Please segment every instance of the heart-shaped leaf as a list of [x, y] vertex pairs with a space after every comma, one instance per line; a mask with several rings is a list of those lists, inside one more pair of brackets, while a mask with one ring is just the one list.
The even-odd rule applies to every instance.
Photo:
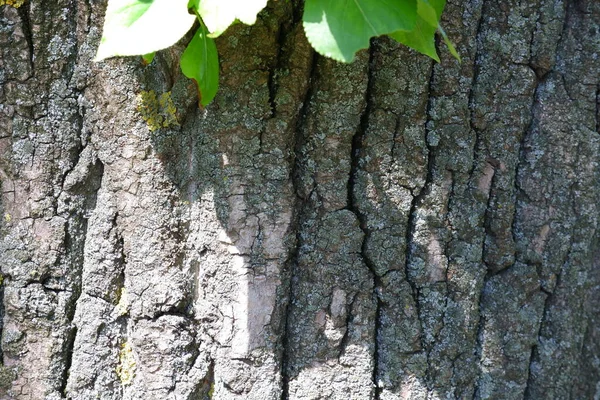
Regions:
[[115, 56], [143, 55], [169, 47], [178, 41], [192, 26], [196, 17], [188, 13], [187, 6], [188, 0], [109, 0], [106, 12], [102, 38], [97, 52], [96, 61]]
[[190, 0], [190, 5], [195, 6], [212, 37], [217, 37], [227, 29], [236, 19], [246, 24], [251, 25], [256, 22], [257, 15], [267, 4], [267, 0]]
[[370, 38], [394, 32], [399, 30], [410, 31], [415, 27], [417, 12], [417, 5], [416, 0], [306, 0], [303, 21], [305, 32], [309, 42], [318, 53], [336, 60], [350, 63], [358, 50], [368, 47]]

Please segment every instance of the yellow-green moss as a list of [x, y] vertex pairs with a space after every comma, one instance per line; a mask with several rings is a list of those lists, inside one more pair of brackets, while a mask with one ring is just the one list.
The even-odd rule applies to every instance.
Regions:
[[17, 8], [23, 5], [25, 1], [26, 0], [0, 0], [0, 6], [4, 5], [8, 5]]
[[122, 316], [128, 313], [128, 304], [127, 291], [125, 287], [122, 287], [117, 294], [118, 301], [116, 307], [116, 311], [119, 316]]
[[123, 385], [127, 385], [131, 383], [135, 375], [136, 363], [132, 348], [128, 342], [125, 342], [121, 347], [119, 354], [119, 363], [116, 369], [116, 373], [120, 380]]
[[180, 126], [176, 116], [176, 108], [171, 97], [171, 92], [167, 92], [163, 93], [158, 96], [153, 90], [149, 91], [142, 91], [138, 96], [138, 106], [137, 108], [143, 118], [146, 122], [150, 130], [154, 131], [161, 128], [167, 128]]
[[214, 382], [211, 382], [210, 388], [208, 392], [208, 398], [211, 399], [213, 398], [214, 390]]
[[[4, 219], [6, 223], [10, 223], [12, 220], [12, 216], [8, 212], [4, 214]], [[3, 0], [0, 0], [1, 1]]]

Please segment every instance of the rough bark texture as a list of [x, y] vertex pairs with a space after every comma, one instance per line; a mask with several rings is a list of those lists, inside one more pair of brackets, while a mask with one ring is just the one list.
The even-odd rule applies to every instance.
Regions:
[[[600, 399], [600, 2], [593, 0], [451, 0], [442, 21], [464, 59], [460, 65], [443, 51], [441, 65], [383, 38], [348, 66], [316, 56], [305, 41], [300, 21], [301, 3], [274, 0], [252, 28], [237, 24], [218, 41], [222, 69], [221, 88], [215, 102], [204, 110], [197, 109], [194, 85], [180, 73], [177, 60], [185, 42], [159, 54], [148, 68], [133, 58], [91, 63], [98, 42], [106, 2], [93, 0], [33, 0], [18, 8], [0, 5], [0, 178], [2, 184], [0, 262], [2, 277], [0, 399], [229, 399]], [[175, 115], [151, 98], [171, 91]]]

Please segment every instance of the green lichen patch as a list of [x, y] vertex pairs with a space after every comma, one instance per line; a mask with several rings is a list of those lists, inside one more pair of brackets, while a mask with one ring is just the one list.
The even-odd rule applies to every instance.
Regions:
[[116, 373], [120, 380], [123, 385], [127, 385], [131, 383], [135, 375], [136, 365], [135, 359], [131, 345], [126, 341], [121, 347], [119, 354], [119, 363], [116, 369]]
[[18, 8], [24, 4], [25, 0], [0, 0], [0, 6], [7, 5], [17, 8]]
[[119, 316], [127, 315], [128, 311], [128, 300], [127, 291], [125, 287], [121, 288], [123, 289], [118, 290], [117, 296], [118, 300], [117, 299], [116, 311]]
[[11, 387], [12, 381], [16, 379], [16, 375], [15, 370], [5, 366], [1, 365], [0, 368], [0, 394], [6, 393], [6, 390], [10, 388]]
[[179, 123], [176, 116], [176, 108], [171, 97], [171, 92], [162, 93], [158, 97], [155, 91], [151, 90], [149, 91], [143, 91], [137, 96], [138, 104], [137, 108], [141, 115], [151, 132], [162, 128], [168, 128], [179, 127]]

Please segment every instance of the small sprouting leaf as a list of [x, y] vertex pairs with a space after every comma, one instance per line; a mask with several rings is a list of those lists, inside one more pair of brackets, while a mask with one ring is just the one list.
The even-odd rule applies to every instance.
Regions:
[[251, 25], [256, 22], [257, 15], [267, 4], [267, 0], [189, 0], [189, 5], [196, 8], [212, 37], [217, 37], [222, 33], [237, 19], [246, 24]]
[[432, 26], [422, 18], [419, 15], [414, 29], [410, 31], [398, 31], [391, 34], [389, 36], [401, 43], [417, 51], [430, 57], [438, 62], [440, 61], [435, 46], [435, 36], [436, 28]]
[[453, 44], [448, 37], [441, 25], [438, 28], [449, 51], [454, 58], [458, 60], [459, 63], [463, 62], [462, 61], [460, 56]]
[[308, 40], [316, 51], [321, 54], [339, 61], [350, 62], [354, 59], [355, 54], [359, 49], [367, 48], [371, 37], [387, 34], [400, 30], [411, 31], [415, 26], [417, 14], [417, 5], [416, 0], [306, 0], [303, 21], [305, 32]]
[[145, 66], [151, 64], [154, 58], [156, 53], [154, 52], [148, 54], [142, 55], [142, 60]]
[[218, 91], [219, 75], [219, 63], [217, 50], [213, 39], [208, 36], [204, 26], [201, 26], [196, 32], [181, 57], [180, 64], [183, 74], [187, 77], [194, 80], [197, 85], [198, 90], [199, 102], [202, 107], [208, 105], [213, 99]]
[[166, 48], [177, 42], [192, 26], [196, 18], [187, 11], [188, 0], [109, 0], [106, 12], [102, 38], [96, 57], [96, 61], [115, 56], [142, 55]]

